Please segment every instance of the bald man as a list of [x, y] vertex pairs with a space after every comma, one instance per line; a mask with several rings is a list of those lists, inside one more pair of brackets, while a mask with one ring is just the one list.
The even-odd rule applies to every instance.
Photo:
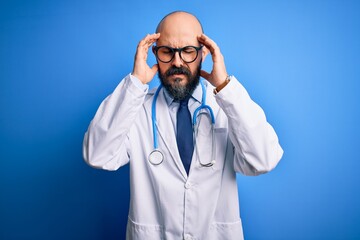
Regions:
[[[244, 88], [235, 77], [228, 74], [220, 49], [214, 41], [204, 34], [200, 23], [196, 17], [187, 12], [173, 12], [164, 17], [157, 27], [156, 33], [148, 35], [138, 43], [132, 72], [121, 81], [112, 94], [102, 102], [84, 137], [83, 152], [85, 161], [93, 167], [108, 170], [115, 170], [130, 162], [130, 181], [131, 197], [127, 228], [127, 239], [145, 240], [172, 239], [238, 240], [243, 238], [242, 222], [240, 216], [236, 177], [236, 172], [252, 176], [265, 173], [273, 169], [282, 157], [283, 151], [274, 130], [268, 122], [261, 108], [253, 102]], [[214, 64], [210, 73], [201, 69], [201, 63], [209, 53]], [[148, 90], [148, 84], [158, 72], [161, 84], [157, 89]], [[158, 63], [150, 67], [146, 62], [150, 49], [155, 55]], [[212, 127], [211, 111], [215, 122]]]

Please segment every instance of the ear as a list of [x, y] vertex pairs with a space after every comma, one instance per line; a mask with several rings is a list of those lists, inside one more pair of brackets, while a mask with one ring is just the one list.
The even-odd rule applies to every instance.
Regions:
[[208, 48], [205, 47], [207, 46], [203, 46], [201, 53], [202, 55], [202, 61], [203, 63], [206, 57], [209, 53], [210, 52]]
[[155, 57], [155, 59], [158, 65], [159, 63], [159, 62], [156, 56], [155, 46], [153, 44], [152, 49], [152, 51]]

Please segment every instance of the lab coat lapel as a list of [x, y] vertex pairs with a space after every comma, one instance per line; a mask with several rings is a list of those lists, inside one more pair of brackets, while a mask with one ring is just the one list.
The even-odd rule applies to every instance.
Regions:
[[[168, 150], [175, 164], [185, 179], [187, 179], [187, 174], [183, 165], [178, 151], [175, 133], [172, 128], [172, 123], [167, 103], [164, 96], [164, 89], [161, 89], [158, 96], [156, 104], [156, 113], [157, 117], [156, 121], [157, 129], [158, 136], [161, 137], [162, 141]], [[152, 118], [151, 106], [152, 104], [153, 98], [150, 98], [146, 103], [145, 108], [150, 120]], [[162, 145], [160, 140], [158, 143], [161, 150]], [[168, 158], [164, 161], [169, 160]]]

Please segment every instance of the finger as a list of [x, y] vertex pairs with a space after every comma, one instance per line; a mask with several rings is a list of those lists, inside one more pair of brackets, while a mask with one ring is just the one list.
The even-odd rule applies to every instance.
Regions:
[[142, 40], [148, 41], [149, 40], [155, 39], [155, 40], [159, 38], [160, 37], [160, 33], [155, 33], [151, 34], [147, 34]]
[[136, 57], [138, 57], [142, 59], [146, 59], [147, 57], [148, 50], [151, 45], [155, 42], [156, 42], [159, 37], [160, 37], [160, 33], [157, 33], [153, 34], [147, 34], [139, 43], [137, 47]]
[[202, 35], [198, 36], [198, 40], [208, 48], [212, 54], [219, 50], [219, 48], [215, 42], [204, 34], [200, 34]]
[[150, 37], [148, 38], [152, 39], [157, 40], [160, 36], [162, 34], [158, 33], [154, 33], [148, 36]]
[[148, 47], [149, 47], [155, 42], [159, 39], [160, 35], [160, 33], [156, 33], [152, 34], [148, 34], [144, 39], [144, 44]]
[[198, 39], [200, 43], [204, 44], [205, 47], [209, 49], [212, 56], [213, 62], [219, 62], [223, 61], [223, 59], [222, 55], [220, 51], [220, 49], [215, 42], [204, 34], [203, 34], [199, 36], [198, 35]]
[[149, 48], [153, 43], [157, 41], [157, 40], [160, 36], [160, 33], [157, 33], [153, 34], [148, 34], [140, 41], [138, 45], [138, 49], [141, 48]]
[[200, 76], [206, 79], [206, 80], [210, 80], [210, 74], [207, 72], [203, 70], [200, 71]]

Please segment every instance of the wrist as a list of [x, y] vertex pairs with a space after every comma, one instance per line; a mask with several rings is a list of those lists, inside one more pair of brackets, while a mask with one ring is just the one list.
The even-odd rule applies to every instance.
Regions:
[[143, 81], [142, 77], [141, 77], [137, 74], [133, 72], [130, 74], [137, 79], [143, 84], [145, 84], [147, 83]]
[[227, 76], [223, 82], [215, 88], [214, 87], [214, 91], [213, 91], [215, 95], [225, 87], [230, 81], [230, 77], [228, 74]]

